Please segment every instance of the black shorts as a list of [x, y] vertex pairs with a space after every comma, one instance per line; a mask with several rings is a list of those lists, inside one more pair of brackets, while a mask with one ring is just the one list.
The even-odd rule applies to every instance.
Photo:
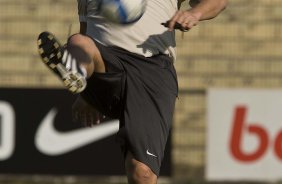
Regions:
[[174, 108], [178, 90], [176, 73], [171, 58], [165, 55], [158, 55], [147, 58], [143, 56], [129, 52], [120, 48], [114, 47], [107, 47], [95, 42], [101, 54], [106, 66], [106, 73], [94, 73], [88, 80], [87, 87], [81, 96], [100, 111], [111, 118], [116, 118], [120, 120], [120, 129], [118, 133], [118, 137], [125, 152], [129, 151], [133, 154], [134, 158], [150, 167], [155, 174], [159, 175], [160, 168], [164, 153], [166, 143], [171, 128]]

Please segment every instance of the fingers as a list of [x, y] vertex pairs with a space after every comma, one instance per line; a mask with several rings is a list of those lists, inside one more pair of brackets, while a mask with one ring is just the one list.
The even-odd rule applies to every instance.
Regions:
[[78, 121], [82, 123], [85, 127], [91, 127], [97, 123], [98, 120], [99, 122], [98, 116], [97, 118], [96, 112], [81, 112], [79, 113], [79, 117]]
[[197, 25], [199, 21], [199, 17], [192, 13], [188, 11], [184, 11], [178, 10], [174, 16], [173, 16], [169, 22], [167, 28], [168, 26], [169, 31], [170, 31], [174, 30], [177, 26], [178, 23], [181, 27], [180, 30], [186, 30], [186, 31]]
[[93, 111], [93, 110], [91, 111], [83, 109], [74, 109], [72, 113], [73, 121], [79, 122], [82, 123], [83, 126], [88, 127], [92, 127], [93, 125], [100, 124], [103, 119], [105, 119], [105, 116], [97, 111], [98, 110]]
[[74, 103], [72, 107], [72, 119], [77, 122], [81, 122], [83, 126], [92, 126], [100, 123], [102, 119], [102, 115], [92, 106], [85, 101], [85, 100], [80, 97], [78, 97]]
[[94, 113], [89, 112], [85, 112], [87, 113], [84, 113], [84, 118], [82, 119], [83, 121], [81, 122], [84, 122], [84, 126], [88, 127], [92, 127], [95, 123], [95, 118], [93, 114]]
[[79, 114], [78, 112], [73, 110], [72, 113], [72, 120], [74, 121], [78, 121], [79, 117], [78, 118]]

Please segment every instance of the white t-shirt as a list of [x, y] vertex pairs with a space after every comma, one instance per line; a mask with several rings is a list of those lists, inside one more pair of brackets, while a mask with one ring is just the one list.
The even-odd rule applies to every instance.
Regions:
[[110, 23], [99, 15], [97, 8], [100, 0], [78, 0], [78, 13], [81, 22], [87, 22], [87, 29], [86, 34], [102, 44], [108, 46], [114, 45], [135, 53], [149, 57], [159, 54], [167, 54], [175, 59], [176, 55], [175, 46], [176, 48], [175, 37], [175, 31], [170, 31], [161, 24], [170, 19], [174, 15], [178, 8], [177, 5], [177, 0], [147, 0], [147, 5], [145, 13], [138, 22], [128, 25], [121, 25]]

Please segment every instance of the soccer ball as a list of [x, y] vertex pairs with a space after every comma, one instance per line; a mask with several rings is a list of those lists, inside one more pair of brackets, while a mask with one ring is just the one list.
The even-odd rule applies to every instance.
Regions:
[[121, 24], [128, 24], [133, 23], [137, 21], [141, 18], [145, 11], [146, 5], [146, 0], [101, 0], [101, 3], [99, 8], [101, 15], [109, 21], [114, 23]]

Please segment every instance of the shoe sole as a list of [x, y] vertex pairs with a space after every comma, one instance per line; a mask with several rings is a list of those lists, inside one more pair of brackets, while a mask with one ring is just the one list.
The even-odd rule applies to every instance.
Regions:
[[37, 41], [38, 49], [40, 55], [44, 64], [56, 74], [63, 82], [63, 83], [71, 93], [79, 93], [83, 91], [85, 89], [86, 85], [86, 81], [84, 77], [79, 73], [71, 71], [72, 70], [69, 71], [61, 62], [63, 55], [63, 50], [61, 45], [54, 35], [48, 32], [42, 32], [39, 36]]

